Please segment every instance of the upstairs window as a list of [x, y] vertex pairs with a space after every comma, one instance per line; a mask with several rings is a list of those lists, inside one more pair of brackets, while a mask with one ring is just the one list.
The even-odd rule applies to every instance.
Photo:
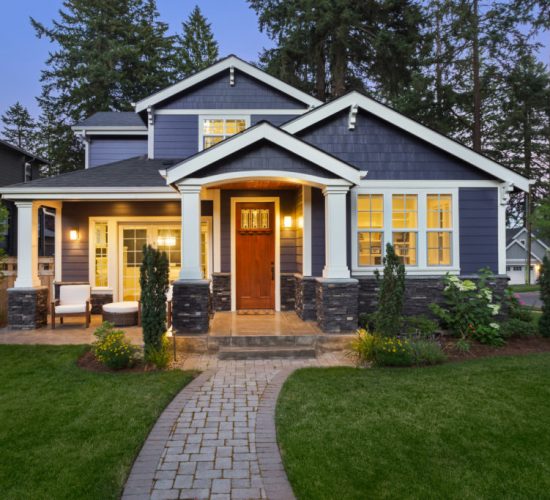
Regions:
[[199, 125], [199, 136], [200, 142], [199, 146], [200, 150], [206, 149], [237, 133], [244, 131], [249, 125], [250, 120], [249, 117], [240, 116], [238, 117], [201, 117]]

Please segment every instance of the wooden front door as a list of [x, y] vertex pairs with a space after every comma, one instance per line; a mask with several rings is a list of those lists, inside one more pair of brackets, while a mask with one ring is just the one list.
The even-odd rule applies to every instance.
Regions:
[[275, 303], [275, 223], [274, 202], [238, 202], [236, 206], [236, 219], [235, 223], [236, 233], [236, 287], [237, 309], [274, 309]]

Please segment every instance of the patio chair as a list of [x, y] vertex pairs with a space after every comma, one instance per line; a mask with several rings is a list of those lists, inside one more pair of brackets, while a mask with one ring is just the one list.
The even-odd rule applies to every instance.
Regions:
[[63, 322], [63, 318], [73, 316], [85, 316], [85, 327], [88, 328], [90, 321], [90, 301], [91, 289], [90, 285], [62, 285], [59, 289], [59, 298], [51, 303], [51, 323], [52, 329], [55, 329], [56, 317], [59, 317], [61, 325]]

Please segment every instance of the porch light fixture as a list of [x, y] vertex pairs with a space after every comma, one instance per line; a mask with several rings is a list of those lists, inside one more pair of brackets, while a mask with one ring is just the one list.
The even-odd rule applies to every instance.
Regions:
[[301, 215], [298, 219], [298, 226], [301, 230], [303, 227], [303, 218]]
[[79, 240], [79, 233], [78, 229], [71, 229], [69, 232], [69, 238], [71, 241], [75, 241]]
[[292, 217], [293, 216], [284, 216], [283, 221], [283, 227], [286, 228], [291, 228], [293, 224]]

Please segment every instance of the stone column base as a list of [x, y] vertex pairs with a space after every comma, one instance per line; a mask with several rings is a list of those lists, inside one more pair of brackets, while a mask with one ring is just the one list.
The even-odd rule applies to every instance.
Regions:
[[316, 305], [316, 278], [309, 276], [295, 275], [296, 284], [295, 291], [295, 301], [296, 313], [302, 320], [306, 321], [317, 320]]
[[316, 278], [316, 297], [317, 319], [319, 326], [323, 332], [331, 332], [335, 333], [356, 331], [358, 324], [358, 281], [355, 279], [332, 279]]
[[214, 311], [231, 311], [231, 273], [220, 273], [212, 273], [212, 305]]
[[294, 273], [280, 273], [280, 307], [281, 311], [291, 311], [295, 310], [296, 290], [296, 281]]
[[210, 311], [210, 280], [178, 280], [173, 283], [172, 318], [172, 326], [173, 330], [176, 334], [207, 333], [209, 329]]
[[8, 327], [14, 329], [34, 329], [43, 327], [47, 325], [48, 303], [48, 297], [49, 295], [47, 287], [38, 287], [34, 288], [12, 288], [8, 289]]

